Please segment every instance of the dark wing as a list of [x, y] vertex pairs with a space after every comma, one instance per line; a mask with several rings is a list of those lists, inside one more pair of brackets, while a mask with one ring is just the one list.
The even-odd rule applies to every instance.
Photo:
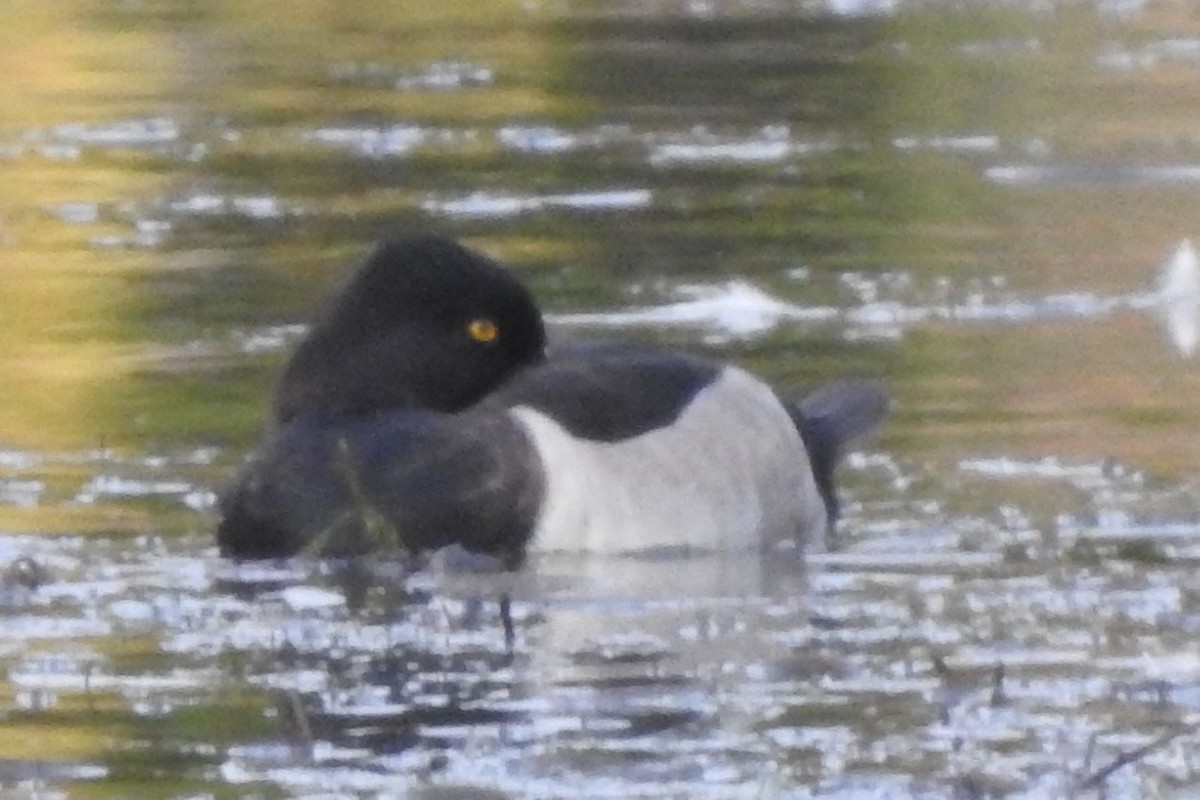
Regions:
[[575, 346], [565, 350], [551, 352], [546, 362], [521, 372], [484, 402], [491, 407], [528, 407], [544, 413], [577, 438], [609, 442], [627, 439], [667, 425], [674, 421], [696, 395], [719, 375], [720, 368], [696, 358], [646, 348], [618, 345]]

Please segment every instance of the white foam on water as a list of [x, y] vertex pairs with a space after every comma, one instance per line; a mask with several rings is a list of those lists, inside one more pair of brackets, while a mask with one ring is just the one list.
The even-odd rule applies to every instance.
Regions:
[[278, 219], [300, 213], [300, 209], [291, 205], [274, 195], [228, 195], [200, 192], [168, 201], [165, 205], [168, 212], [175, 215], [190, 216], [239, 216], [255, 220]]
[[741, 136], [717, 134], [701, 126], [688, 132], [660, 135], [652, 138], [648, 158], [652, 166], [663, 167], [681, 164], [732, 163], [747, 164], [780, 162], [792, 158], [837, 150], [838, 144], [832, 141], [820, 140], [809, 141], [793, 138], [789, 127], [781, 124], [764, 126], [753, 134]]
[[571, 131], [548, 125], [526, 125], [512, 124], [496, 129], [495, 138], [505, 148], [519, 152], [545, 155], [558, 154], [575, 150], [616, 144], [634, 140], [633, 131], [626, 125], [604, 125], [581, 131]]
[[567, 325], [622, 326], [700, 326], [738, 337], [749, 337], [765, 333], [785, 321], [813, 322], [835, 318], [837, 311], [831, 308], [805, 308], [776, 298], [747, 282], [738, 280], [714, 286], [681, 286], [676, 291], [691, 298], [668, 304], [628, 308], [615, 311], [548, 315], [549, 322]]
[[345, 605], [345, 598], [342, 593], [322, 588], [303, 585], [288, 586], [280, 592], [280, 598], [290, 609], [299, 610], [337, 607]]
[[55, 126], [50, 131], [51, 136], [56, 142], [88, 146], [111, 146], [141, 147], [175, 142], [181, 138], [181, 130], [178, 121], [167, 117], [149, 117], [123, 120], [105, 124], [67, 123]]
[[991, 153], [996, 152], [1000, 149], [1001, 141], [998, 136], [990, 134], [975, 134], [956, 136], [903, 136], [893, 139], [893, 146], [900, 150], [912, 151]]
[[336, 65], [329, 70], [329, 77], [336, 81], [374, 86], [383, 86], [399, 90], [452, 91], [467, 88], [491, 86], [496, 78], [492, 67], [474, 62], [461, 60], [441, 60], [429, 62], [417, 68], [402, 68], [386, 64], [349, 62]]
[[744, 278], [716, 284], [683, 284], [672, 291], [682, 299], [665, 303], [619, 307], [612, 310], [548, 313], [549, 322], [565, 325], [608, 327], [693, 327], [712, 333], [716, 342], [726, 338], [755, 338], [783, 325], [841, 323], [845, 339], [902, 339], [909, 329], [932, 321], [967, 324], [1017, 324], [1034, 320], [1098, 320], [1125, 310], [1145, 311], [1159, 307], [1156, 297], [1143, 294], [1103, 295], [1082, 291], [1027, 298], [995, 295], [1003, 289], [1003, 279], [996, 278], [987, 286], [970, 286], [951, 299], [949, 282], [934, 289], [935, 298], [923, 298], [907, 272], [874, 273], [844, 272], [837, 279], [859, 302], [849, 307], [800, 305], [774, 296]]
[[437, 128], [406, 124], [397, 124], [385, 127], [349, 126], [330, 126], [303, 131], [301, 136], [304, 140], [334, 147], [370, 158], [405, 156], [422, 147], [435, 146], [460, 146], [474, 140], [476, 135], [473, 131]]
[[880, 16], [893, 14], [900, 9], [902, 0], [821, 0], [820, 4], [827, 12], [838, 16], [851, 17]]
[[649, 207], [653, 198], [653, 192], [648, 189], [612, 189], [558, 194], [532, 195], [498, 192], [476, 192], [460, 197], [446, 197], [430, 196], [421, 201], [421, 208], [427, 212], [446, 216], [470, 218], [503, 217], [555, 209], [582, 211], [628, 210]]
[[93, 477], [76, 493], [75, 501], [79, 503], [90, 504], [103, 497], [112, 496], [131, 498], [159, 495], [185, 495], [193, 491], [194, 486], [188, 482], [176, 480], [145, 480], [123, 477], [111, 474], [101, 474]]
[[1097, 162], [1093, 163], [1065, 164], [1061, 163], [1037, 164], [1032, 163], [995, 165], [984, 170], [984, 177], [991, 182], [1001, 185], [1024, 187], [1050, 186], [1055, 187], [1080, 186], [1176, 186], [1200, 183], [1200, 164], [1148, 165], [1118, 162]]
[[39, 480], [9, 480], [0, 482], [0, 503], [13, 505], [24, 508], [31, 508], [37, 506], [45, 490], [45, 483]]

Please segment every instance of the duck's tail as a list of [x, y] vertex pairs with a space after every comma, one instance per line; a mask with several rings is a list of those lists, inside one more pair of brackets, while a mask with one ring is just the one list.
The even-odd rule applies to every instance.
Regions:
[[879, 381], [836, 381], [822, 386], [798, 403], [785, 404], [804, 442], [817, 487], [824, 501], [831, 527], [839, 515], [840, 507], [834, 482], [836, 467], [852, 444], [876, 431], [885, 421], [891, 406], [891, 399]]

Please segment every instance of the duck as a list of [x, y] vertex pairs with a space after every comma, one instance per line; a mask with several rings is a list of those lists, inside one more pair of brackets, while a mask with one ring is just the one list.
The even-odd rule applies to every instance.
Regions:
[[519, 566], [531, 553], [562, 552], [607, 555], [669, 551], [759, 550], [785, 544], [805, 550], [822, 550], [840, 512], [834, 476], [850, 445], [880, 428], [890, 409], [889, 395], [877, 380], [844, 380], [828, 383], [795, 403], [742, 367], [639, 343], [575, 343], [549, 347], [542, 315], [533, 296], [510, 269], [446, 236], [397, 235], [381, 242], [332, 294], [288, 359], [276, 384], [264, 437], [220, 497], [217, 539], [221, 554], [238, 560], [294, 556], [347, 557], [393, 552], [421, 553], [454, 546]]

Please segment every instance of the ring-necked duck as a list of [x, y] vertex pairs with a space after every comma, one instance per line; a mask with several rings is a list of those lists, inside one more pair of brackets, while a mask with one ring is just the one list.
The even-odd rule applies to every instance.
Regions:
[[878, 426], [887, 414], [888, 397], [876, 383], [832, 383], [798, 404], [787, 403], [762, 381], [739, 368], [651, 348], [614, 345], [569, 347], [544, 358], [542, 318], [525, 289], [496, 263], [443, 238], [394, 239], [376, 249], [327, 306], [286, 367], [275, 396], [275, 424], [222, 501], [218, 540], [223, 554], [239, 557], [272, 557], [297, 553], [345, 555], [395, 548], [426, 550], [454, 544], [517, 562], [531, 549], [612, 553], [666, 548], [749, 549], [793, 538], [820, 544], [838, 512], [833, 472], [848, 442]]

